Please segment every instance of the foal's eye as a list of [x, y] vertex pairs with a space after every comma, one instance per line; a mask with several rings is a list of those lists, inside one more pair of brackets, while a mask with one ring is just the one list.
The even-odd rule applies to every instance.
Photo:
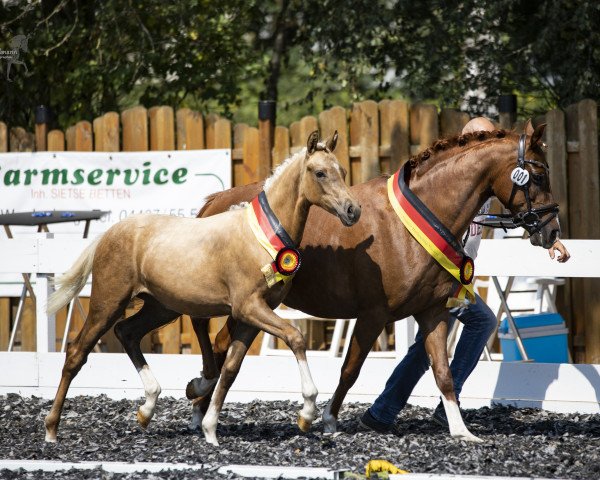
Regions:
[[317, 178], [324, 178], [326, 177], [326, 173], [323, 171], [316, 171], [315, 175], [316, 175]]

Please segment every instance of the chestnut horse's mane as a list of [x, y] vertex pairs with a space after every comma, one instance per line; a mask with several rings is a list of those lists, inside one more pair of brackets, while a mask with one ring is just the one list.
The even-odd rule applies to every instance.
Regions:
[[479, 131], [462, 134], [459, 134], [453, 137], [441, 139], [436, 141], [429, 147], [423, 151], [413, 156], [409, 160], [411, 166], [417, 166], [428, 159], [433, 155], [442, 151], [457, 147], [463, 147], [473, 141], [481, 142], [488, 139], [497, 138], [502, 138], [506, 137], [507, 133], [504, 129], [499, 130], [489, 131]]

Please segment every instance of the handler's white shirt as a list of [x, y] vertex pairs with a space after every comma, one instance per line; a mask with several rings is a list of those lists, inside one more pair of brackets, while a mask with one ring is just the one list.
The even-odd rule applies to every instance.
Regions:
[[[464, 238], [463, 244], [466, 254], [473, 259], [477, 257], [478, 250], [482, 236], [483, 226], [473, 223], [471, 223], [468, 230], [463, 238]], [[491, 205], [491, 197], [484, 204], [474, 219], [474, 221], [482, 221], [489, 212]]]

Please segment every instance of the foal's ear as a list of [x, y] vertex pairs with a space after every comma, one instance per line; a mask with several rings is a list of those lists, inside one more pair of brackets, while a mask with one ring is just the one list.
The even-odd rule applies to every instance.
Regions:
[[316, 150], [318, 145], [319, 137], [319, 131], [315, 129], [309, 136], [307, 143], [307, 149], [308, 155], [312, 155]]
[[530, 117], [526, 122], [525, 126], [524, 127], [524, 133], [529, 136], [533, 135], [534, 131], [533, 125]]
[[338, 132], [336, 129], [334, 133], [326, 142], [326, 147], [331, 153], [335, 150], [338, 138]]
[[545, 129], [546, 128], [546, 124], [542, 124], [535, 128], [535, 129], [532, 134], [530, 144], [532, 147], [537, 144], [540, 143]]

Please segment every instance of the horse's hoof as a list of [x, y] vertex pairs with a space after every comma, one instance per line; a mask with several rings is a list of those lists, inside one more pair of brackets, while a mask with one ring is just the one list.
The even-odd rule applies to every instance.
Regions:
[[47, 431], [45, 437], [45, 441], [49, 443], [57, 443], [57, 438], [56, 434], [51, 433]]
[[193, 400], [197, 398], [195, 386], [195, 381], [199, 380], [195, 378], [189, 381], [186, 387], [186, 396], [189, 400]]
[[453, 438], [463, 441], [474, 443], [483, 443], [483, 440], [467, 431], [460, 434], [453, 435]]
[[299, 415], [297, 422], [297, 424], [301, 431], [305, 432], [305, 433], [309, 431], [312, 424], [312, 422], [307, 420], [303, 417]]
[[146, 430], [151, 420], [151, 418], [146, 417], [139, 409], [137, 412], [137, 421], [140, 426], [145, 430]]

